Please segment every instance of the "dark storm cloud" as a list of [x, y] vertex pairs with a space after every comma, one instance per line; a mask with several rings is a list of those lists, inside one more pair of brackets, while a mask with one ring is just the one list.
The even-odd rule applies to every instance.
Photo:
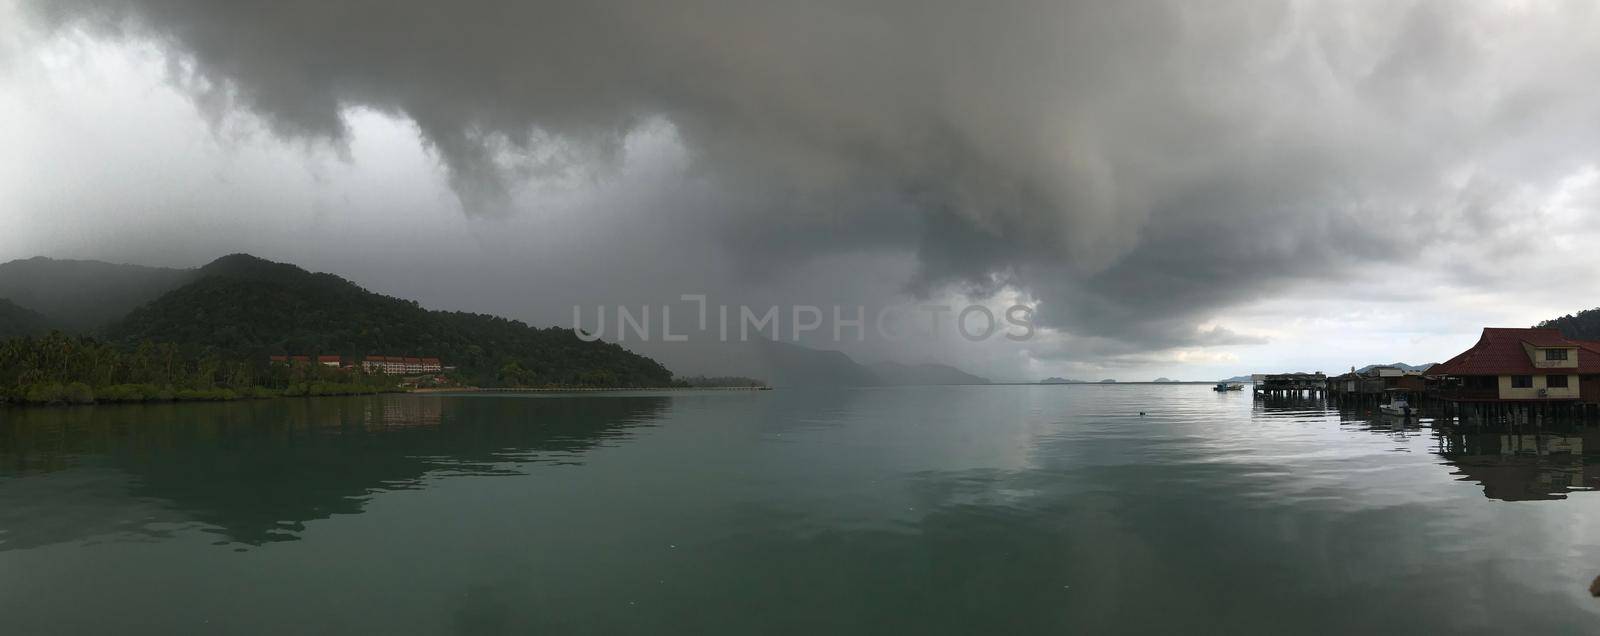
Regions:
[[237, 108], [257, 114], [280, 136], [341, 140], [348, 108], [369, 108], [410, 119], [441, 160], [467, 213], [508, 215], [518, 183], [541, 175], [574, 173], [603, 178], [630, 132], [665, 121], [718, 192], [700, 210], [744, 268], [759, 272], [826, 251], [916, 250], [922, 268], [909, 287], [924, 292], [954, 284], [980, 294], [1013, 285], [1039, 302], [1039, 322], [1128, 350], [1258, 342], [1222, 328], [1196, 328], [1217, 312], [1308, 278], [1335, 278], [1356, 263], [1407, 261], [1436, 242], [1480, 240], [1509, 210], [1511, 183], [1541, 188], [1593, 158], [1597, 126], [1594, 90], [1571, 83], [1597, 66], [1595, 12], [1585, 5], [1502, 8], [1458, 3], [1277, 4], [1258, 2], [717, 2], [711, 1], [251, 3], [57, 0], [32, 7], [45, 25], [156, 40], [171, 54], [175, 77], [218, 117]]

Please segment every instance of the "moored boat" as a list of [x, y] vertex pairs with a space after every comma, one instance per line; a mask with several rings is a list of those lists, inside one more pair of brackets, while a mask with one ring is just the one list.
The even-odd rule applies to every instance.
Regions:
[[1380, 405], [1379, 410], [1385, 414], [1405, 417], [1409, 417], [1416, 414], [1416, 408], [1410, 404], [1407, 396], [1402, 393], [1393, 393], [1387, 403]]

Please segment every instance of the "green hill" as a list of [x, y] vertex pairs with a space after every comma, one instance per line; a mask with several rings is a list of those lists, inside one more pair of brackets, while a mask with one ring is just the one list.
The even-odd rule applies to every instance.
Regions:
[[0, 296], [43, 315], [50, 326], [72, 332], [90, 332], [120, 318], [133, 309], [193, 279], [196, 274], [193, 269], [178, 269], [119, 264], [89, 260], [70, 260], [36, 257], [0, 264]]
[[469, 382], [485, 385], [667, 386], [672, 374], [659, 363], [610, 343], [581, 341], [567, 328], [533, 328], [521, 322], [482, 314], [425, 310], [413, 301], [375, 294], [333, 274], [308, 272], [295, 266], [238, 254], [221, 258], [197, 270], [197, 279], [162, 296], [105, 328], [106, 338], [127, 344], [145, 341], [170, 342], [211, 352], [262, 360], [269, 354], [308, 354], [436, 356], [459, 369]]
[[5, 298], [0, 298], [0, 339], [32, 335], [38, 335], [48, 331], [48, 322], [46, 318], [38, 313], [20, 306]]
[[1569, 338], [1587, 340], [1600, 340], [1600, 309], [1590, 309], [1551, 320], [1542, 321], [1535, 327], [1544, 328], [1555, 328], [1560, 330], [1563, 335]]

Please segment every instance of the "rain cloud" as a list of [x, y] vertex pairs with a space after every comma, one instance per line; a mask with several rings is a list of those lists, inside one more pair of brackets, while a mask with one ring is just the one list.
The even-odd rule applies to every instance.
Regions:
[[361, 108], [408, 120], [438, 159], [465, 215], [492, 218], [541, 214], [518, 203], [517, 190], [546, 179], [569, 178], [604, 183], [615, 176], [628, 139], [642, 130], [666, 130], [710, 188], [706, 194], [661, 208], [711, 233], [740, 270], [764, 273], [823, 254], [906, 251], [917, 261], [903, 288], [924, 295], [953, 289], [980, 298], [1011, 289], [1036, 304], [1039, 324], [1102, 345], [1083, 355], [1258, 343], [1264, 338], [1208, 323], [1216, 314], [1308, 281], [1333, 281], [1374, 262], [1404, 267], [1430, 253], [1477, 243], [1507, 219], [1540, 214], [1521, 192], [1549, 188], [1593, 163], [1600, 139], [1600, 89], [1587, 80], [1600, 65], [1600, 10], [1588, 3], [895, 1], [723, 2], [709, 0], [553, 2], [272, 2], [53, 0], [22, 5], [39, 29], [158, 44], [174, 81], [212, 118], [250, 112], [282, 138], [345, 143], [350, 112]]

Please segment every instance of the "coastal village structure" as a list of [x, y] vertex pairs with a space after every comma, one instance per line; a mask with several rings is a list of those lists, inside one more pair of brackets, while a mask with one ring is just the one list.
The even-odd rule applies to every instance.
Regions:
[[1306, 395], [1315, 396], [1325, 393], [1327, 388], [1327, 378], [1322, 372], [1309, 373], [1257, 374], [1252, 376], [1255, 395], [1287, 396], [1292, 395]]
[[[395, 375], [414, 375], [440, 372], [444, 370], [441, 360], [435, 357], [379, 356], [365, 356], [360, 365], [365, 372]], [[337, 368], [349, 368], [354, 365], [346, 365], [340, 355], [271, 355], [269, 361], [275, 363], [311, 365], [314, 358], [316, 364]]]
[[1374, 402], [1382, 400], [1384, 396], [1398, 392], [1406, 394], [1408, 398], [1420, 398], [1427, 389], [1423, 371], [1386, 365], [1380, 365], [1359, 370], [1352, 368], [1350, 372], [1329, 378], [1327, 396], [1337, 402], [1361, 401]]
[[1308, 395], [1355, 408], [1405, 408], [1408, 417], [1413, 404], [1431, 404], [1436, 415], [1481, 421], [1490, 420], [1538, 423], [1552, 418], [1600, 416], [1600, 342], [1570, 338], [1553, 328], [1484, 328], [1477, 344], [1444, 362], [1423, 369], [1378, 365], [1323, 379], [1321, 374], [1297, 373], [1253, 376], [1257, 397], [1274, 397]]
[[1425, 375], [1439, 382], [1431, 397], [1454, 402], [1516, 402], [1520, 403], [1600, 401], [1600, 343], [1569, 339], [1554, 329], [1485, 328], [1478, 344], [1445, 362], [1428, 369]]
[[367, 356], [362, 363], [363, 369], [369, 372], [396, 375], [406, 375], [441, 372], [443, 368], [440, 358], [434, 357], [371, 356]]

